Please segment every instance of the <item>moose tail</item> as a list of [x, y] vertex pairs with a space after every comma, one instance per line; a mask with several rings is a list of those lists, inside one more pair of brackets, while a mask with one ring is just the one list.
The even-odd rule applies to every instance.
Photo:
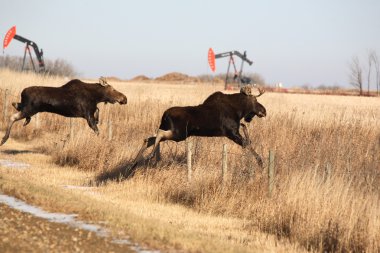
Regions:
[[17, 111], [21, 111], [22, 108], [22, 104], [20, 103], [13, 102], [12, 105]]

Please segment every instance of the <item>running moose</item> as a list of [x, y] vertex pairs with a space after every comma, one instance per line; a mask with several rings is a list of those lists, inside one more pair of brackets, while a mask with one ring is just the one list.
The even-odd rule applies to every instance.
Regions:
[[90, 127], [97, 135], [99, 132], [97, 126], [99, 118], [99, 110], [96, 104], [103, 102], [127, 104], [127, 97], [113, 88], [112, 86], [107, 83], [106, 79], [102, 77], [98, 83], [86, 83], [76, 79], [72, 80], [60, 87], [47, 87], [33, 86], [24, 89], [21, 94], [21, 103], [11, 103], [18, 112], [11, 116], [4, 136], [1, 141], [0, 146], [4, 144], [9, 137], [12, 126], [15, 122], [25, 118], [24, 126], [28, 125], [32, 116], [40, 112], [48, 112], [58, 114], [67, 117], [80, 117], [86, 119]]
[[[146, 159], [151, 159], [159, 150], [160, 141], [171, 140], [178, 142], [185, 140], [188, 136], [222, 137], [223, 135], [244, 148], [250, 144], [248, 133], [246, 126], [240, 122], [243, 118], [246, 122], [250, 122], [254, 116], [263, 117], [267, 116], [265, 107], [258, 102], [256, 98], [263, 94], [264, 90], [259, 88], [259, 95], [253, 95], [250, 85], [241, 88], [240, 93], [232, 94], [225, 94], [218, 92], [212, 94], [201, 104], [197, 106], [173, 107], [165, 111], [162, 117], [156, 136], [150, 137], [144, 140], [144, 143], [136, 157], [131, 168], [132, 170], [139, 162], [143, 160], [143, 152], [149, 147], [154, 145], [153, 149]], [[251, 150], [261, 168], [263, 163], [261, 158], [252, 148]], [[242, 136], [239, 131], [241, 125], [245, 137]]]

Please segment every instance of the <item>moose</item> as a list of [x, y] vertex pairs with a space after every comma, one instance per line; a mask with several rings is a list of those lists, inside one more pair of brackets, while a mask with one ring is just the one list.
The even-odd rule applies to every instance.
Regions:
[[127, 97], [107, 83], [106, 79], [101, 77], [98, 83], [86, 83], [76, 79], [72, 80], [60, 87], [50, 87], [32, 86], [24, 89], [21, 93], [21, 103], [11, 103], [18, 112], [11, 116], [4, 136], [1, 141], [0, 146], [4, 144], [9, 137], [11, 129], [14, 123], [25, 118], [24, 127], [30, 122], [32, 116], [40, 112], [48, 112], [58, 114], [67, 117], [78, 117], [86, 119], [89, 126], [96, 134], [100, 134], [97, 126], [99, 119], [99, 111], [97, 104], [102, 102], [107, 103], [112, 103], [127, 104]]
[[[130, 169], [133, 169], [140, 161], [151, 159], [155, 156], [159, 157], [159, 146], [161, 141], [172, 140], [178, 142], [185, 140], [188, 136], [221, 137], [226, 137], [234, 142], [244, 148], [248, 146], [250, 142], [246, 125], [240, 122], [243, 118], [245, 122], [250, 122], [254, 116], [263, 117], [267, 116], [265, 107], [258, 102], [257, 98], [265, 92], [262, 88], [258, 88], [260, 94], [252, 95], [252, 86], [245, 86], [241, 88], [240, 93], [230, 94], [225, 94], [221, 92], [216, 92], [211, 95], [201, 104], [197, 106], [173, 107], [166, 110], [163, 114], [159, 128], [156, 135], [145, 139], [143, 144], [135, 159]], [[252, 155], [254, 155], [261, 168], [263, 164], [261, 157], [251, 148]], [[154, 146], [151, 152], [144, 160], [143, 153], [149, 146]], [[242, 136], [239, 131], [241, 125], [245, 137]]]

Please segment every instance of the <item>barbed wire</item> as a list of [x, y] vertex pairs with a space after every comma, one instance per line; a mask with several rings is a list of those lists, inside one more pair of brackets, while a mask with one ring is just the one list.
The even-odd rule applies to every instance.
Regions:
[[[317, 166], [314, 166], [313, 170], [316, 170], [320, 174], [329, 174], [331, 178], [331, 176], [345, 176], [354, 177], [359, 175], [364, 176], [363, 178], [371, 176], [375, 176], [376, 177], [380, 176], [380, 171], [359, 171], [354, 169], [352, 170], [343, 169], [335, 170], [333, 168], [332, 163], [326, 162], [325, 165], [321, 164]], [[199, 152], [195, 151], [193, 155], [198, 157], [198, 154], [203, 152], [216, 153], [222, 154], [223, 152], [222, 150], [218, 150], [207, 148], [201, 147]], [[242, 157], [247, 157], [251, 158], [255, 156], [252, 154], [241, 154], [234, 152], [227, 151], [226, 154], [231, 155]], [[276, 156], [276, 164], [280, 164], [287, 163], [288, 160], [281, 156]], [[177, 148], [179, 146], [183, 148], [187, 148], [187, 143], [185, 142], [183, 143], [176, 143]], [[174, 158], [169, 158], [170, 162], [178, 162], [178, 160]], [[326, 168], [331, 165], [331, 172], [326, 172]], [[192, 148], [193, 150], [199, 148], [196, 146]], [[186, 161], [186, 157], [180, 160]], [[264, 160], [264, 164], [267, 165], [267, 161]], [[167, 142], [165, 146], [170, 146]], [[192, 157], [193, 161], [196, 158]], [[173, 155], [173, 152], [170, 153]]]
[[[216, 153], [220, 153], [221, 155], [222, 151], [220, 150], [219, 150], [207, 148], [202, 147], [200, 151], [201, 152]], [[229, 151], [228, 151], [225, 153], [232, 155], [246, 157], [251, 157], [254, 155], [252, 154], [241, 154]], [[187, 148], [187, 143], [185, 142], [183, 143], [176, 143], [176, 146], [181, 146], [185, 148]], [[199, 148], [197, 147], [192, 147], [193, 150]], [[170, 144], [166, 143], [167, 146]], [[198, 153], [197, 151], [194, 152]]]

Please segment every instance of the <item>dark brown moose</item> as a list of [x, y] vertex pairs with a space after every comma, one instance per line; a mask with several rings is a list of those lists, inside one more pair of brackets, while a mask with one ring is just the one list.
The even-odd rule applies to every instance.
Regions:
[[0, 146], [4, 144], [9, 137], [12, 126], [15, 122], [25, 118], [24, 127], [30, 122], [32, 116], [40, 112], [48, 112], [58, 114], [67, 117], [80, 117], [86, 119], [90, 128], [94, 130], [97, 135], [99, 132], [97, 125], [99, 118], [99, 110], [96, 104], [103, 102], [127, 104], [127, 97], [113, 88], [112, 86], [108, 84], [105, 78], [100, 78], [99, 83], [86, 83], [76, 79], [71, 81], [60, 87], [47, 87], [33, 86], [24, 89], [21, 94], [21, 103], [11, 103], [18, 112], [11, 116], [4, 136], [1, 141]]
[[[243, 118], [246, 122], [250, 122], [254, 116], [263, 117], [267, 116], [265, 107], [258, 102], [256, 98], [263, 94], [264, 90], [259, 88], [259, 95], [253, 95], [252, 90], [250, 86], [241, 87], [240, 93], [232, 94], [225, 94], [221, 92], [214, 93], [207, 98], [204, 103], [197, 106], [175, 107], [170, 108], [164, 112], [156, 136], [150, 137], [144, 140], [144, 144], [137, 155], [130, 169], [133, 169], [141, 160], [151, 159], [159, 149], [160, 141], [171, 140], [178, 142], [185, 140], [188, 136], [222, 137], [223, 135], [244, 148], [250, 144], [248, 133], [246, 126], [240, 122]], [[146, 159], [143, 158], [143, 152], [152, 145], [154, 145], [153, 149]], [[252, 148], [251, 150], [261, 168], [263, 163], [261, 158]], [[245, 138], [240, 134], [239, 129], [242, 126]]]

